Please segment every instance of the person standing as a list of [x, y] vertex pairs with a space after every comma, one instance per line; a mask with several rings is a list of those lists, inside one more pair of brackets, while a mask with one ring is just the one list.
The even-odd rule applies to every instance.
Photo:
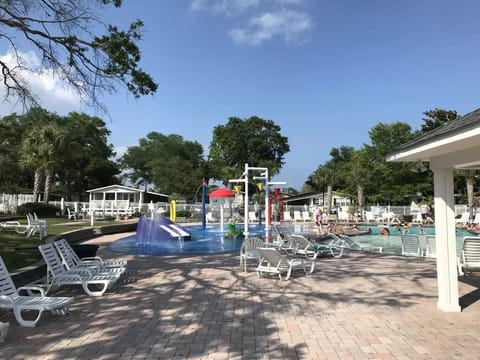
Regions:
[[427, 217], [430, 210], [429, 206], [424, 202], [421, 205], [420, 209], [421, 213], [422, 222], [424, 225], [427, 221]]

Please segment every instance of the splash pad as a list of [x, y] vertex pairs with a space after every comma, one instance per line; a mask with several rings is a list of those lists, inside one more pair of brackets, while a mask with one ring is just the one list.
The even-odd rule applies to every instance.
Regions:
[[[210, 225], [205, 227], [198, 225], [182, 226], [174, 222], [160, 214], [154, 214], [153, 218], [142, 216], [139, 220], [136, 234], [116, 241], [109, 245], [109, 250], [120, 253], [129, 254], [133, 254], [154, 255], [158, 256], [167, 255], [196, 255], [238, 251], [244, 239], [243, 234], [237, 230], [242, 229], [243, 224], [234, 224], [234, 227], [225, 229], [219, 224]], [[259, 236], [265, 236], [265, 230], [263, 226], [258, 225], [252, 227], [252, 235]]]

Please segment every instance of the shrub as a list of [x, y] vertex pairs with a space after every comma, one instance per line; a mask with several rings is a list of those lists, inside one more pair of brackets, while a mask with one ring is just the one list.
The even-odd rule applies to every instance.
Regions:
[[60, 208], [56, 206], [50, 204], [40, 203], [26, 203], [17, 207], [17, 215], [25, 215], [35, 212], [38, 216], [45, 217], [52, 217], [56, 216], [56, 214], [60, 212]]

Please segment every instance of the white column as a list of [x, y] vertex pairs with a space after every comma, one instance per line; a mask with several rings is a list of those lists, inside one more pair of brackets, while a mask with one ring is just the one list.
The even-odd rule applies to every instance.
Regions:
[[248, 174], [249, 168], [247, 162], [245, 165], [245, 200], [244, 205], [245, 203], [244, 216], [244, 235], [248, 236], [249, 231], [248, 230], [249, 221], [248, 216], [248, 200], [249, 202], [248, 193]]
[[447, 312], [460, 312], [458, 286], [456, 243], [454, 203], [454, 190], [453, 169], [434, 169], [435, 220], [436, 247], [437, 253], [437, 272], [438, 298], [437, 307], [441, 310]]

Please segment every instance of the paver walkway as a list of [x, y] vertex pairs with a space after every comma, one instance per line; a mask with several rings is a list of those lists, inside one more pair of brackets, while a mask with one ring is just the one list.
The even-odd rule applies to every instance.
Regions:
[[[465, 307], [461, 313], [443, 313], [436, 309], [436, 293], [435, 263], [431, 260], [351, 252], [339, 259], [319, 258], [313, 275], [296, 274], [286, 282], [272, 276], [259, 277], [252, 271], [245, 273], [238, 271], [238, 254], [183, 257], [122, 256], [130, 262], [125, 280], [100, 298], [87, 297], [78, 287], [64, 287], [54, 294], [76, 297], [67, 315], [62, 316], [45, 313], [36, 328], [19, 328], [11, 312], [0, 311], [0, 321], [10, 321], [10, 327], [7, 339], [0, 347], [0, 359], [480, 359], [480, 282], [478, 277], [470, 277], [467, 282], [460, 282], [461, 303]], [[119, 256], [102, 248], [98, 254], [109, 257]], [[110, 242], [114, 237], [108, 236], [90, 242]]]

